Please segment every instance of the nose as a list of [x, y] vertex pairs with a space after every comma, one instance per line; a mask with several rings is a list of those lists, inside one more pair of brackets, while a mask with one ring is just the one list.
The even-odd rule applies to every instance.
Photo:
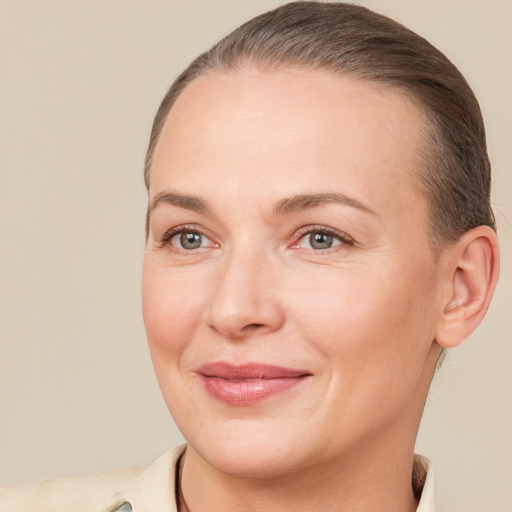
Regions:
[[231, 254], [226, 257], [218, 269], [218, 277], [215, 281], [207, 313], [207, 320], [209, 327], [224, 337], [233, 340], [241, 340], [258, 335], [262, 335], [276, 331], [282, 326], [285, 320], [285, 314], [283, 306], [280, 300], [280, 284], [276, 275], [276, 264], [271, 262], [271, 258], [248, 251], [237, 251], [233, 250]]

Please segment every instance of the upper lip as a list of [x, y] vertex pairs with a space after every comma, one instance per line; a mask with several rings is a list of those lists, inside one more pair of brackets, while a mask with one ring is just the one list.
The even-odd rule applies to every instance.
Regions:
[[257, 363], [249, 363], [238, 365], [225, 362], [214, 362], [207, 363], [199, 367], [195, 372], [206, 377], [214, 377], [229, 380], [264, 379], [293, 378], [311, 375], [311, 373], [301, 369], [296, 369], [265, 364]]

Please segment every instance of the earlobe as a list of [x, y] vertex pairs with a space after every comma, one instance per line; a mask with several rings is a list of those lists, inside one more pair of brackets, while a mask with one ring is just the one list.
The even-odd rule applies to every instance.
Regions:
[[499, 271], [499, 255], [498, 244], [495, 232], [487, 226], [478, 226], [464, 234], [454, 245], [447, 256], [445, 271], [449, 285], [441, 317], [437, 327], [435, 340], [442, 348], [452, 348], [458, 345], [474, 331], [481, 321], [487, 310], [495, 288]]

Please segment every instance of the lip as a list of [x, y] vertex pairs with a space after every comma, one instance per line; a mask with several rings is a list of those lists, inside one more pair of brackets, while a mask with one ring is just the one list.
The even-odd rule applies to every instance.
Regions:
[[256, 363], [249, 363], [241, 365], [234, 365], [224, 362], [213, 362], [201, 366], [196, 372], [203, 382], [208, 393], [219, 401], [232, 405], [245, 406], [262, 401], [276, 394], [291, 390], [312, 374], [303, 370]]

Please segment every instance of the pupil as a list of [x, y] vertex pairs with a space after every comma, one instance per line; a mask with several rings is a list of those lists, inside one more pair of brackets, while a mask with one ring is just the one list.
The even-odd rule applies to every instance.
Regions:
[[180, 237], [180, 242], [183, 248], [188, 249], [193, 249], [201, 247], [201, 235], [197, 233], [182, 233]]
[[333, 236], [327, 234], [321, 233], [310, 234], [310, 245], [315, 249], [326, 249], [331, 247], [333, 242]]

